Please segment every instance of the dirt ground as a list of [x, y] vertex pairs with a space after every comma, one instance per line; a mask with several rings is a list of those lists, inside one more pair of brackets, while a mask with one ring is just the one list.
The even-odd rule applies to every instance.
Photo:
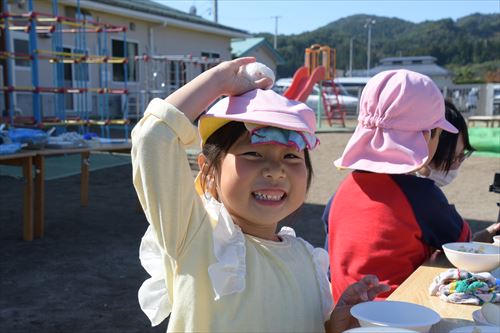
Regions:
[[[152, 329], [146, 317], [141, 311], [137, 301], [137, 291], [147, 275], [140, 265], [138, 257], [139, 242], [147, 226], [142, 213], [137, 209], [135, 193], [131, 183], [131, 165], [126, 165], [92, 172], [90, 179], [90, 198], [88, 207], [82, 208], [79, 204], [79, 176], [73, 176], [46, 182], [45, 235], [43, 239], [26, 242], [22, 240], [22, 180], [0, 177], [0, 298], [0, 332], [82, 332], [166, 332], [166, 322]], [[339, 156], [351, 134], [345, 133], [320, 134], [321, 147], [312, 154], [315, 176], [307, 201], [303, 208], [288, 220], [300, 236], [317, 246], [323, 246], [324, 232], [320, 218], [326, 202], [348, 171], [336, 171], [332, 161]], [[497, 220], [499, 195], [488, 191], [495, 172], [500, 172], [500, 160], [496, 158], [472, 157], [464, 163], [457, 181], [445, 188], [448, 198], [476, 230], [487, 226]]]

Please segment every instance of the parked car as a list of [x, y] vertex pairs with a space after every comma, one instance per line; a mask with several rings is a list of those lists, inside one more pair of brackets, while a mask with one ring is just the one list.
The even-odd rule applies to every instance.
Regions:
[[[342, 85], [336, 83], [335, 87], [337, 90], [337, 96], [333, 93], [331, 84], [326, 83], [329, 81], [324, 81], [323, 88], [325, 92], [330, 104], [337, 104], [337, 98], [340, 105], [346, 112], [348, 116], [355, 116], [357, 112], [358, 101], [359, 102], [358, 98], [353, 96], [348, 93]], [[319, 84], [316, 84], [314, 87], [312, 92], [306, 100], [306, 104], [314, 110], [316, 111], [318, 107], [319, 93], [320, 93]], [[273, 85], [273, 90], [281, 94], [285, 92], [292, 83], [292, 78], [283, 78], [276, 81], [274, 87]]]

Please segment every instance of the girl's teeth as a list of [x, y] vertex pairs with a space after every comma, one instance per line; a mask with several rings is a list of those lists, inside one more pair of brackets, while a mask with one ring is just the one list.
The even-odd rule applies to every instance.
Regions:
[[256, 199], [260, 200], [264, 200], [277, 201], [281, 200], [282, 196], [283, 195], [273, 195], [261, 193], [255, 192], [254, 194], [256, 198]]

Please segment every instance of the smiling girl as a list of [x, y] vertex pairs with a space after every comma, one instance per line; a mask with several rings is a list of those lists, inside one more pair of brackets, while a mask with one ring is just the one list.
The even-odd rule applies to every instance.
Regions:
[[[244, 66], [255, 61], [251, 58], [243, 58], [223, 63], [205, 72], [163, 100], [153, 99], [132, 134], [132, 156], [134, 185], [150, 226], [143, 238], [140, 251], [141, 262], [151, 276], [139, 289], [139, 302], [154, 326], [170, 315], [168, 331], [267, 332], [321, 332], [332, 311], [332, 300], [326, 273], [328, 258], [325, 251], [314, 248], [287, 227], [276, 233], [277, 224], [303, 204], [313, 174], [308, 152], [318, 144], [315, 133], [315, 115], [306, 105], [286, 99], [271, 90], [254, 89], [270, 86], [270, 78], [251, 80], [244, 73]], [[373, 297], [385, 288], [375, 277], [369, 276], [350, 288], [341, 300], [340, 304], [353, 304]], [[198, 128], [202, 143], [202, 152], [198, 158], [200, 172], [194, 183], [184, 147], [199, 139], [192, 122], [215, 100], [224, 95], [230, 96], [216, 103], [199, 119]]]

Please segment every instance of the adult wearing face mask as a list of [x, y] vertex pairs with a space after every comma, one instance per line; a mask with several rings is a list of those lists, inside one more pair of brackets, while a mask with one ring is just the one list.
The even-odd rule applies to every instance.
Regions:
[[459, 168], [464, 160], [471, 156], [474, 150], [469, 141], [468, 130], [465, 120], [461, 114], [452, 103], [446, 100], [445, 105], [445, 116], [447, 120], [457, 128], [459, 132], [455, 134], [444, 131], [442, 131], [439, 139], [439, 143], [435, 154], [430, 163], [418, 170], [417, 175], [423, 177], [433, 180], [440, 187], [447, 185], [453, 181], [458, 174]]
[[[423, 177], [433, 180], [435, 184], [441, 187], [448, 185], [457, 177], [461, 165], [467, 158], [471, 156], [475, 149], [471, 145], [469, 140], [467, 124], [461, 113], [457, 109], [453, 103], [445, 100], [445, 118], [460, 131], [455, 134], [444, 131], [441, 132], [437, 149], [432, 161], [427, 165], [418, 170], [417, 175]], [[475, 233], [473, 236], [474, 241], [486, 242], [491, 243], [494, 235], [500, 233], [500, 223], [495, 223], [486, 228]]]

